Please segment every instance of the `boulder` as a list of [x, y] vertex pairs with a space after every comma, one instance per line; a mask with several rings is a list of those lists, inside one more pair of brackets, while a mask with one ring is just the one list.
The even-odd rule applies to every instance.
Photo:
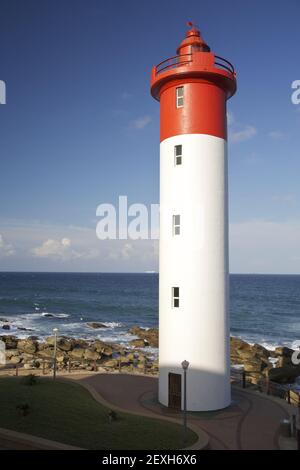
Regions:
[[116, 368], [117, 368], [119, 364], [118, 360], [114, 359], [109, 359], [105, 361], [101, 364], [103, 367]]
[[47, 360], [51, 359], [52, 361], [53, 357], [54, 351], [53, 349], [48, 347], [42, 350], [38, 351], [37, 356], [43, 359], [47, 359]]
[[34, 341], [38, 341], [39, 339], [39, 337], [35, 335], [29, 335], [27, 339]]
[[9, 324], [4, 324], [3, 326], [2, 324], [2, 329], [6, 330], [10, 330], [10, 328], [11, 328]]
[[66, 357], [63, 353], [61, 353], [58, 351], [56, 358], [57, 362], [59, 363], [63, 363], [65, 361]]
[[22, 340], [18, 341], [17, 346], [18, 349], [23, 352], [31, 354], [34, 354], [37, 350], [38, 345], [36, 341], [25, 339], [26, 340]]
[[72, 339], [73, 348], [79, 347], [85, 349], [89, 347], [89, 343], [86, 340], [73, 338]]
[[[57, 348], [63, 351], [70, 351], [74, 346], [79, 345], [79, 340], [74, 340], [70, 338], [64, 336], [60, 336], [62, 337], [57, 337]], [[48, 346], [54, 346], [55, 342], [55, 338], [56, 337], [52, 336], [51, 337], [47, 337], [46, 340], [45, 340]]]
[[38, 343], [38, 351], [42, 351], [46, 349], [51, 349], [53, 352], [53, 348], [52, 345], [47, 342], [42, 342]]
[[88, 326], [94, 329], [106, 328], [108, 327], [104, 324], [99, 322], [88, 322], [87, 325]]
[[134, 326], [129, 329], [129, 333], [136, 336], [140, 339], [147, 341], [148, 345], [152, 347], [158, 347], [158, 330], [157, 328], [153, 328], [145, 329], [138, 326]]
[[5, 351], [6, 355], [6, 358], [9, 359], [14, 356], [20, 356], [20, 351], [17, 349], [10, 349]]
[[34, 355], [33, 354], [23, 353], [21, 355], [22, 359], [23, 357], [23, 362], [27, 362], [30, 361], [34, 359]]
[[19, 364], [22, 360], [21, 356], [12, 356], [11, 358], [10, 356], [9, 362], [13, 364]]
[[256, 355], [261, 356], [267, 358], [271, 357], [270, 356], [270, 351], [266, 348], [263, 346], [259, 344], [254, 344], [251, 348], [251, 349]]
[[278, 362], [276, 363], [276, 367], [281, 367], [290, 366], [294, 365], [292, 363], [291, 357], [290, 357], [283, 355], [282, 356], [278, 356]]
[[73, 346], [73, 342], [72, 340], [67, 338], [62, 337], [58, 339], [57, 344], [57, 348], [63, 351], [68, 351], [72, 350]]
[[235, 337], [231, 337], [230, 340], [230, 347], [233, 353], [234, 352], [238, 350], [249, 350], [251, 349], [251, 345], [243, 340], [239, 338]]
[[23, 367], [25, 367], [23, 368], [29, 370], [33, 368], [33, 364], [31, 363], [25, 363]]
[[76, 360], [76, 359], [78, 360], [83, 359], [85, 353], [85, 349], [81, 347], [76, 347], [71, 351], [69, 353], [69, 357]]
[[84, 353], [84, 358], [88, 360], [99, 360], [101, 358], [101, 354], [98, 353], [98, 352], [87, 349], [86, 349]]
[[273, 368], [268, 371], [268, 376], [270, 380], [279, 383], [293, 383], [296, 378], [296, 377], [300, 376], [300, 365], [296, 366], [289, 366], [279, 367]]
[[291, 358], [292, 354], [293, 354], [294, 350], [287, 347], [281, 346], [275, 348], [274, 352], [276, 356], [281, 356]]
[[147, 342], [143, 339], [134, 339], [129, 342], [129, 345], [136, 348], [145, 348], [143, 347], [148, 346], [148, 342]]
[[16, 337], [11, 335], [6, 335], [8, 336], [1, 336], [0, 339], [1, 340], [5, 343], [5, 346], [6, 350], [11, 349], [16, 349], [17, 347], [18, 341]]
[[96, 340], [92, 345], [92, 349], [101, 354], [107, 356], [112, 356], [113, 352], [113, 348], [111, 346], [100, 340]]

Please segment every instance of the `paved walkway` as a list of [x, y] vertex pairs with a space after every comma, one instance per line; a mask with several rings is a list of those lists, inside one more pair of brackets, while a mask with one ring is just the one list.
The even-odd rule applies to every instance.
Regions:
[[[206, 432], [210, 437], [210, 449], [278, 449], [278, 434], [280, 421], [289, 416], [289, 407], [282, 401], [270, 398], [258, 392], [248, 391], [233, 387], [232, 398], [232, 404], [229, 408], [216, 412], [188, 412], [188, 421]], [[120, 374], [99, 374], [79, 379], [83, 383], [93, 388], [108, 402], [125, 410], [155, 416], [161, 415], [172, 418], [180, 418], [180, 413], [160, 405], [157, 400], [157, 378]]]

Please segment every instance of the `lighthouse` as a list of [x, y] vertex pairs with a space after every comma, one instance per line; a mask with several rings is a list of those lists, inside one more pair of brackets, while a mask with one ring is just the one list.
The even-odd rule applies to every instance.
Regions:
[[[203, 39], [198, 28], [191, 24], [177, 51], [177, 55], [163, 61], [153, 68], [151, 74], [151, 94], [160, 104], [160, 213], [159, 310], [159, 401], [166, 406], [183, 409], [185, 402], [187, 410], [194, 411], [216, 410], [224, 408], [231, 403], [230, 380], [229, 272], [228, 261], [228, 191], [226, 102], [236, 92], [236, 73], [230, 62], [214, 54]], [[188, 370], [183, 371], [182, 363], [186, 367], [189, 362]], [[183, 381], [186, 373], [186, 387]]]

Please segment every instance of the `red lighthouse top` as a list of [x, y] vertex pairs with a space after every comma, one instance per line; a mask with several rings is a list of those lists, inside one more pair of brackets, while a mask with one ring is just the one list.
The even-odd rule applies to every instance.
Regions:
[[227, 100], [236, 92], [236, 74], [233, 65], [228, 61], [214, 54], [201, 36], [200, 30], [191, 23], [187, 23], [192, 27], [187, 32], [185, 37], [177, 49], [177, 55], [167, 59], [152, 68], [151, 77], [151, 93], [154, 98], [159, 100], [161, 91], [165, 84], [171, 80], [194, 78], [200, 78], [213, 82], [225, 91]]
[[236, 73], [231, 63], [211, 52], [209, 47], [202, 37], [199, 29], [190, 23], [191, 27], [177, 49], [177, 55], [165, 60], [152, 68], [151, 79], [151, 95], [160, 102], [160, 140], [162, 141], [170, 137], [185, 134], [201, 134], [219, 137], [226, 140], [227, 136], [226, 109], [226, 100], [233, 96], [236, 90]]

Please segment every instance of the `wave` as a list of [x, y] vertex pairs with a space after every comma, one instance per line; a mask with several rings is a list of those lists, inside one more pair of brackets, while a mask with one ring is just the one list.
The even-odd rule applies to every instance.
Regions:
[[125, 326], [122, 323], [118, 322], [102, 322], [104, 326], [105, 325], [108, 328], [119, 328]]
[[52, 318], [50, 317], [57, 318], [67, 318], [71, 315], [64, 313], [57, 313], [47, 312], [43, 312], [39, 315], [41, 315], [41, 317], [48, 317]]

